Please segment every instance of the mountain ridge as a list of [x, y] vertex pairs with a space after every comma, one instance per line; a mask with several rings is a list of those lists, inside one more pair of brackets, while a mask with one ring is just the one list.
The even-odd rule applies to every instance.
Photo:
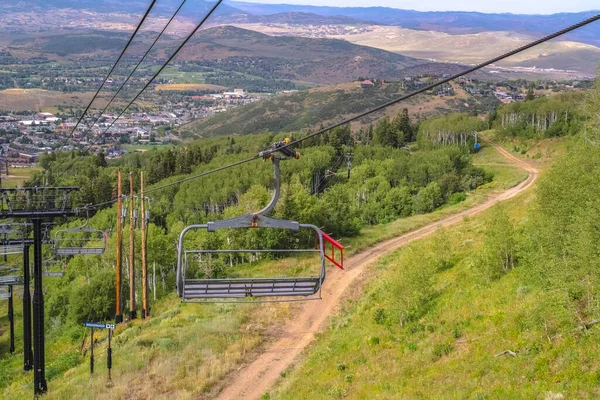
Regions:
[[[237, 1], [227, 1], [227, 4], [237, 9], [259, 15], [266, 15], [283, 12], [307, 12], [325, 16], [345, 16], [366, 21], [372, 21], [387, 25], [398, 25], [409, 29], [432, 30], [453, 34], [458, 33], [476, 33], [486, 31], [509, 31], [548, 34], [553, 32], [559, 27], [565, 27], [597, 15], [598, 11], [587, 11], [575, 13], [561, 13], [545, 15], [516, 14], [506, 13], [497, 14], [474, 12], [446, 11], [425, 12], [385, 7], [339, 7], [249, 3]], [[573, 40], [577, 40], [596, 45], [600, 44], [600, 25], [592, 25], [565, 36]]]

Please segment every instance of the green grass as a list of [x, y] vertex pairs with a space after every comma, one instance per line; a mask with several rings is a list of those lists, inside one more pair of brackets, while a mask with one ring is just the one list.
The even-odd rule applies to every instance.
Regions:
[[[287, 308], [271, 305], [255, 305], [238, 307], [233, 305], [182, 305], [177, 297], [173, 295], [153, 305], [152, 319], [145, 323], [137, 321], [119, 326], [113, 344], [113, 375], [114, 387], [109, 391], [105, 386], [107, 380], [106, 357], [106, 332], [96, 332], [97, 343], [95, 349], [96, 368], [94, 376], [89, 375], [89, 355], [84, 356], [79, 351], [84, 331], [83, 327], [70, 327], [70, 340], [47, 337], [46, 368], [49, 385], [48, 399], [80, 398], [130, 398], [128, 392], [131, 388], [139, 395], [150, 398], [195, 398], [208, 391], [237, 365], [244, 361], [245, 355], [253, 350], [263, 340], [262, 329], [287, 315]], [[9, 372], [10, 385], [3, 384], [2, 399], [19, 399], [30, 397], [32, 390], [32, 373], [22, 372], [22, 350], [20, 342], [16, 355], [0, 361], [0, 370]], [[2, 343], [5, 343], [6, 334], [2, 334]], [[22, 329], [18, 322], [17, 333]], [[18, 311], [17, 322], [22, 317]]]
[[[46, 355], [49, 391], [47, 399], [81, 398], [108, 399], [130, 399], [132, 393], [141, 398], [174, 398], [183, 399], [213, 396], [228, 374], [237, 369], [267, 341], [270, 330], [292, 317], [292, 307], [287, 304], [204, 305], [180, 303], [177, 295], [173, 294], [152, 304], [152, 318], [147, 322], [137, 321], [119, 326], [114, 343], [114, 388], [106, 389], [107, 370], [105, 366], [106, 340], [105, 333], [100, 333], [99, 342], [96, 348], [96, 372], [93, 377], [89, 375], [89, 358], [79, 353], [84, 327], [63, 327], [60, 336], [48, 335]], [[444, 207], [431, 214], [414, 216], [388, 224], [364, 229], [361, 236], [343, 241], [350, 253], [470, 207], [486, 199], [489, 195], [513, 184], [521, 176], [511, 167], [495, 167], [498, 171], [497, 184], [484, 187], [469, 195], [465, 201], [456, 205]], [[389, 333], [373, 334], [363, 331], [371, 326], [356, 327], [356, 333], [346, 334], [348, 342], [341, 344], [345, 354], [357, 346], [362, 349], [353, 356], [337, 358], [331, 370], [322, 371], [316, 390], [330, 378], [336, 383], [326, 388], [326, 396], [342, 397], [347, 389], [346, 385], [360, 378], [356, 371], [356, 365], [363, 365], [373, 348], [384, 348], [393, 352], [396, 345]], [[0, 373], [6, 380], [0, 379], [0, 398], [19, 399], [30, 396], [32, 391], [32, 374], [22, 371], [22, 348], [21, 305], [17, 300], [17, 352], [15, 356], [5, 356], [8, 339], [6, 330], [0, 332]], [[256, 264], [247, 269], [253, 275], [259, 266], [268, 272], [275, 272], [282, 266], [301, 272], [306, 270], [308, 257], [293, 262], [286, 260]], [[445, 338], [437, 348], [442, 359], [450, 357], [458, 347]], [[485, 148], [474, 158], [491, 157], [492, 148]], [[351, 322], [342, 318], [335, 323], [347, 326]], [[3, 308], [0, 312], [0, 321], [7, 319]], [[388, 263], [393, 262], [398, 253], [386, 258]], [[339, 348], [337, 343], [329, 343], [333, 350]], [[357, 309], [359, 303], [350, 303], [352, 309]], [[372, 314], [367, 314], [365, 320], [373, 320]], [[312, 384], [297, 393], [305, 393]], [[1, 330], [7, 323], [0, 323]]]
[[163, 79], [172, 80], [172, 83], [187, 84], [200, 84], [205, 83], [204, 75], [200, 72], [183, 72], [178, 70], [177, 67], [167, 67], [161, 73], [159, 77]]
[[501, 145], [515, 155], [527, 160], [533, 164], [542, 168], [546, 167], [552, 163], [554, 159], [566, 154], [567, 150], [575, 145], [578, 140], [571, 137], [549, 138], [541, 140], [535, 139], [508, 138], [497, 135], [494, 130], [485, 132], [485, 135], [495, 142]]
[[121, 148], [129, 153], [134, 152], [137, 150], [145, 151], [149, 151], [156, 148], [157, 149], [163, 149], [171, 147], [175, 147], [174, 145], [170, 144], [160, 144], [162, 145], [154, 144], [143, 145], [141, 144], [126, 144], [120, 146]]
[[9, 167], [9, 177], [2, 176], [2, 186], [8, 188], [20, 186], [31, 177], [35, 173], [40, 172], [43, 170], [39, 167], [15, 168]]
[[[468, 220], [450, 231], [444, 230], [427, 239], [388, 255], [368, 271], [369, 280], [359, 299], [348, 299], [341, 314], [332, 321], [329, 328], [306, 353], [305, 359], [285, 376], [269, 394], [271, 399], [366, 399], [549, 399], [552, 393], [561, 393], [567, 398], [598, 398], [600, 391], [600, 362], [597, 357], [599, 348], [600, 330], [594, 329], [584, 333], [557, 331], [550, 316], [545, 317], [543, 311], [561, 312], [551, 306], [553, 295], [526, 285], [519, 269], [513, 270], [497, 281], [490, 282], [477, 267], [489, 210], [480, 218]], [[513, 220], [520, 223], [527, 219], [528, 206], [535, 194], [529, 191], [505, 203]], [[414, 318], [401, 322], [397, 313], [405, 307], [404, 298], [409, 298], [419, 306]], [[430, 267], [444, 258], [451, 267], [443, 269]], [[495, 356], [506, 350], [516, 351], [516, 358], [509, 355]], [[417, 303], [414, 292], [427, 294]]]

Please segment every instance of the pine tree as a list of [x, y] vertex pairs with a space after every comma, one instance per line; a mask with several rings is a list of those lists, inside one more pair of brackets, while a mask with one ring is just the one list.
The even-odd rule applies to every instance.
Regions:
[[399, 140], [397, 132], [394, 128], [394, 126], [387, 117], [380, 120], [377, 124], [374, 130], [374, 135], [373, 139], [374, 143], [384, 146], [394, 147], [398, 147], [398, 140]]
[[525, 100], [526, 101], [530, 101], [535, 100], [535, 94], [533, 86], [530, 86], [527, 93]]
[[398, 129], [404, 133], [404, 142], [411, 142], [415, 140], [414, 129], [411, 124], [408, 109], [404, 108], [398, 118], [399, 118]]

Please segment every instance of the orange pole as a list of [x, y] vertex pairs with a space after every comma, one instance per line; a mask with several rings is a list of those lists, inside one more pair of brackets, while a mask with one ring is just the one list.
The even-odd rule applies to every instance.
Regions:
[[145, 215], [144, 179], [144, 173], [143, 170], [140, 174], [141, 208], [140, 212], [141, 224], [141, 238], [142, 242], [141, 251], [142, 273], [142, 319], [146, 318], [149, 314], [147, 294], [148, 296], [147, 281], [147, 229]]
[[132, 171], [129, 173], [130, 195], [130, 211], [129, 209], [130, 222], [129, 254], [129, 266], [130, 300], [129, 320], [136, 319], [135, 294], [135, 241], [134, 200], [133, 177]]
[[122, 309], [122, 277], [121, 279], [122, 271], [122, 190], [121, 169], [118, 170], [117, 199], [117, 234], [116, 257], [116, 304], [115, 323], [119, 323], [123, 322]]

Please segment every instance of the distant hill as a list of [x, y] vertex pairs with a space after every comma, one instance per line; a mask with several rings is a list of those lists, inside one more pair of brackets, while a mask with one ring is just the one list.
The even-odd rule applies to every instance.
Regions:
[[92, 31], [88, 33], [52, 35], [38, 38], [27, 38], [14, 40], [11, 44], [11, 48], [23, 48], [44, 53], [50, 53], [62, 56], [66, 56], [74, 54], [86, 54], [102, 51], [117, 51], [125, 46], [129, 35], [122, 32], [116, 32], [102, 31], [94, 32]]
[[345, 25], [362, 25], [375, 22], [343, 16], [325, 16], [307, 12], [298, 12], [292, 11], [265, 15], [258, 15], [247, 13], [243, 13], [231, 14], [225, 17], [218, 17], [214, 19], [220, 22], [235, 23], [270, 23], [305, 25], [328, 25], [332, 24]]
[[[295, 37], [275, 37], [252, 31], [229, 26], [223, 26], [204, 30], [190, 41], [178, 55], [177, 60], [191, 62], [190, 69], [195, 62], [199, 71], [206, 66], [220, 70], [229, 71], [233, 74], [249, 74], [265, 79], [282, 79], [309, 83], [319, 85], [328, 85], [355, 80], [361, 77], [373, 77], [385, 79], [396, 79], [404, 76], [402, 72], [404, 68], [418, 66], [422, 61], [392, 52], [354, 44], [340, 39], [318, 39]], [[9, 48], [45, 55], [54, 54], [63, 57], [76, 58], [82, 56], [108, 52], [116, 54], [126, 43], [129, 36], [126, 32], [96, 30], [92, 31], [13, 40]], [[156, 63], [162, 62], [180, 40], [168, 37], [157, 46]], [[134, 53], [140, 54], [154, 38], [155, 34], [143, 33], [140, 40], [134, 42]]]
[[225, 64], [232, 57], [244, 57], [251, 65], [243, 68], [262, 69], [264, 77], [275, 77], [321, 84], [332, 84], [350, 81], [362, 77], [376, 77], [386, 79], [393, 79], [401, 77], [403, 68], [419, 65], [422, 61], [391, 52], [353, 44], [346, 41], [334, 39], [319, 39], [292, 37], [274, 37], [251, 31], [228, 26], [206, 29], [201, 35], [189, 42], [178, 57], [179, 60], [223, 60], [220, 64]]
[[[405, 93], [400, 82], [391, 82], [371, 88], [363, 89], [357, 81], [343, 84], [279, 95], [270, 99], [235, 108], [226, 112], [193, 122], [179, 129], [186, 135], [196, 135], [202, 137], [237, 134], [253, 134], [267, 131], [276, 132], [290, 132], [318, 128], [322, 125], [328, 125], [380, 105]], [[476, 110], [483, 113], [495, 104], [481, 102], [459, 90], [455, 96], [441, 97], [426, 94], [417, 96], [410, 100], [389, 108], [384, 112], [374, 114], [353, 125], [356, 126], [371, 124], [384, 115], [395, 116], [406, 106], [413, 117], [417, 115], [424, 117], [446, 112]]]
[[[281, 4], [262, 4], [228, 0], [218, 8], [211, 20], [219, 23], [267, 22], [276, 23], [286, 20], [290, 23], [305, 23], [328, 24], [371, 22], [379, 24], [400, 26], [411, 29], [430, 30], [454, 34], [459, 33], [475, 33], [493, 31], [527, 32], [538, 34], [547, 34], [553, 32], [559, 28], [568, 26], [597, 14], [593, 11], [574, 13], [561, 13], [548, 15], [490, 14], [471, 12], [422, 12], [385, 7], [336, 7]], [[48, 13], [55, 9], [67, 9], [88, 10], [100, 13], [141, 13], [148, 7], [148, 2], [143, 0], [36, 0], [20, 1], [0, 2], [0, 13], [37, 11]], [[594, 24], [565, 36], [570, 40], [574, 40], [596, 45], [600, 45], [600, 24]], [[197, 18], [204, 15], [215, 3], [199, 0], [183, 7], [181, 17]], [[155, 12], [162, 15], [167, 15], [175, 10], [180, 4], [180, 0], [160, 0], [155, 6]]]
[[[548, 34], [560, 28], [571, 25], [596, 15], [597, 11], [591, 11], [576, 13], [563, 13], [547, 15], [489, 14], [470, 12], [423, 12], [382, 7], [334, 7], [281, 4], [265, 4], [228, 1], [227, 4], [239, 10], [258, 15], [268, 15], [289, 12], [300, 12], [311, 13], [323, 16], [344, 16], [359, 20], [376, 22], [381, 24], [402, 26], [409, 29], [432, 30], [448, 33], [476, 33], [490, 31], [503, 31], [526, 32], [542, 34]], [[597, 45], [600, 44], [600, 24], [594, 24], [565, 36], [570, 39]]]
[[[521, 34], [509, 32], [485, 32], [474, 34], [461, 34], [451, 35], [446, 33], [431, 31], [410, 30], [394, 26], [370, 26], [361, 33], [330, 36], [332, 38], [344, 39], [356, 44], [378, 48], [399, 53], [421, 59], [434, 59], [438, 61], [456, 61], [469, 64], [476, 64], [524, 45], [536, 39], [533, 34]], [[593, 74], [596, 70], [600, 57], [600, 48], [593, 45], [570, 41], [552, 41], [498, 63], [505, 66], [517, 66], [561, 69], [562, 70], [573, 70]]]

